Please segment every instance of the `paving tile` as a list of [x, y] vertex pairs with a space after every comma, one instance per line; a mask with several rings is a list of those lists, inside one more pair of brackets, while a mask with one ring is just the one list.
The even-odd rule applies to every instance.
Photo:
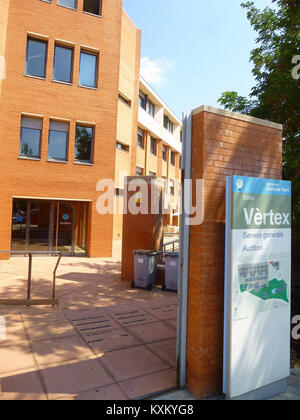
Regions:
[[174, 319], [170, 320], [165, 320], [164, 322], [168, 325], [177, 330], [178, 326], [178, 322], [177, 319]]
[[41, 369], [41, 374], [49, 399], [59, 398], [60, 395], [73, 394], [80, 393], [87, 390], [115, 383], [114, 382], [113, 378], [106, 372], [97, 359], [93, 360], [87, 360], [67, 363], [54, 367]]
[[117, 382], [160, 371], [168, 368], [168, 365], [160, 359], [144, 346], [140, 346], [127, 349], [120, 350], [108, 353], [101, 357], [100, 360], [111, 374]]
[[31, 368], [35, 371], [35, 362], [29, 342], [28, 343], [22, 342], [6, 346], [0, 346], [0, 374], [4, 373], [11, 372], [21, 371], [26, 369]]
[[152, 394], [166, 391], [176, 387], [177, 375], [175, 369], [169, 369], [164, 371], [141, 377], [132, 379], [124, 382], [120, 382], [119, 385], [123, 391], [128, 397], [130, 399], [135, 399], [149, 396]]
[[28, 339], [24, 328], [24, 324], [21, 315], [6, 315], [4, 316], [5, 326], [5, 336], [2, 340], [0, 337], [0, 345], [5, 345], [5, 346], [14, 344], [18, 344], [24, 342], [28, 342]]
[[73, 336], [69, 337], [65, 337], [57, 339], [48, 340], [40, 341], [36, 341], [32, 342], [32, 346], [34, 351], [35, 356], [40, 367], [48, 366], [63, 362], [72, 360], [87, 359], [93, 358], [95, 357], [91, 351], [81, 338], [77, 336]]
[[31, 308], [23, 308], [22, 311], [22, 316], [26, 326], [26, 323], [37, 322], [49, 322], [62, 321], [66, 320], [66, 318], [63, 313], [56, 308], [54, 308], [51, 310]]
[[161, 358], [172, 367], [176, 367], [176, 352], [177, 340], [175, 339], [170, 339], [172, 340], [168, 340], [150, 344], [147, 345], [148, 348]]
[[103, 353], [112, 351], [136, 346], [142, 343], [138, 340], [127, 331], [122, 328], [109, 331], [103, 331], [85, 334], [83, 337], [84, 339], [92, 349], [95, 354], [99, 355], [103, 355]]
[[0, 379], [0, 400], [47, 400], [44, 390], [39, 374], [36, 372], [27, 372], [25, 373], [18, 373], [7, 376]]
[[31, 341], [38, 341], [51, 339], [58, 338], [66, 336], [76, 336], [77, 334], [76, 330], [73, 327], [67, 320], [62, 321], [50, 322], [31, 322], [26, 324], [27, 332], [29, 337]]
[[146, 324], [133, 326], [128, 328], [129, 332], [131, 333], [144, 343], [146, 344], [164, 340], [174, 338], [177, 336], [177, 331], [173, 328], [169, 326], [162, 322], [156, 322], [154, 323]]
[[159, 303], [150, 307], [147, 307], [147, 311], [158, 319], [161, 320], [166, 320], [173, 319], [177, 318], [178, 308], [176, 304], [170, 304], [170, 305], [163, 303]]
[[106, 400], [121, 401], [126, 400], [128, 399], [124, 393], [122, 391], [117, 385], [108, 385], [108, 386], [90, 391], [85, 392], [80, 394], [74, 398], [75, 400], [86, 401], [95, 401]]

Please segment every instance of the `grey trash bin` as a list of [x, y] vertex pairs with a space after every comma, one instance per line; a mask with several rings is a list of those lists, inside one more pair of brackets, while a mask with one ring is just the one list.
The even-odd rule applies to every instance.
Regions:
[[174, 252], [170, 252], [165, 254], [165, 282], [164, 289], [167, 290], [174, 291], [178, 291], [178, 287], [179, 267], [179, 255], [181, 254]]
[[132, 287], [143, 288], [148, 290], [152, 290], [155, 284], [157, 275], [157, 257], [162, 253], [148, 250], [134, 250], [134, 268], [135, 266], [134, 275], [134, 280], [132, 283]]

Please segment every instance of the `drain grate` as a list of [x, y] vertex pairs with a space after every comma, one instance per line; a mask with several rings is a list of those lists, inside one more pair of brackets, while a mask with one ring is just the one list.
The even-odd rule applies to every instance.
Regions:
[[155, 321], [155, 318], [151, 315], [144, 311], [140, 310], [133, 310], [135, 311], [124, 312], [112, 314], [112, 317], [120, 324], [125, 327], [128, 326], [145, 323], [151, 322]]

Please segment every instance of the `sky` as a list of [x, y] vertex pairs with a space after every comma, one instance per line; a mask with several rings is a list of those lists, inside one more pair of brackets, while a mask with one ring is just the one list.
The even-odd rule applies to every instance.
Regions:
[[[247, 17], [247, 11], [241, 7], [242, 0], [123, 0], [124, 8], [137, 27], [142, 29], [141, 73], [154, 89], [177, 115], [181, 118], [183, 112], [205, 105], [221, 107], [217, 102], [223, 91], [234, 90], [244, 96], [248, 95], [255, 84], [252, 74], [252, 63], [249, 62], [251, 50], [255, 47], [255, 42], [257, 35], [251, 27]], [[267, 6], [275, 7], [271, 0], [254, 0], [257, 7], [261, 9]]]

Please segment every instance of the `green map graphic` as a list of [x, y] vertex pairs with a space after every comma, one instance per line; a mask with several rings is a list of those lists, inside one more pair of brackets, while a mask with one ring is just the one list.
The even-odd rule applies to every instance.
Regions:
[[[289, 303], [288, 297], [287, 294], [287, 283], [283, 280], [279, 281], [275, 279], [274, 279], [269, 282], [268, 287], [262, 288], [256, 291], [255, 290], [249, 291], [249, 293], [265, 301], [273, 299], [279, 299], [284, 301], [285, 302]], [[242, 285], [241, 286], [241, 292], [243, 293], [248, 291], [248, 288], [249, 284], [244, 284]]]

